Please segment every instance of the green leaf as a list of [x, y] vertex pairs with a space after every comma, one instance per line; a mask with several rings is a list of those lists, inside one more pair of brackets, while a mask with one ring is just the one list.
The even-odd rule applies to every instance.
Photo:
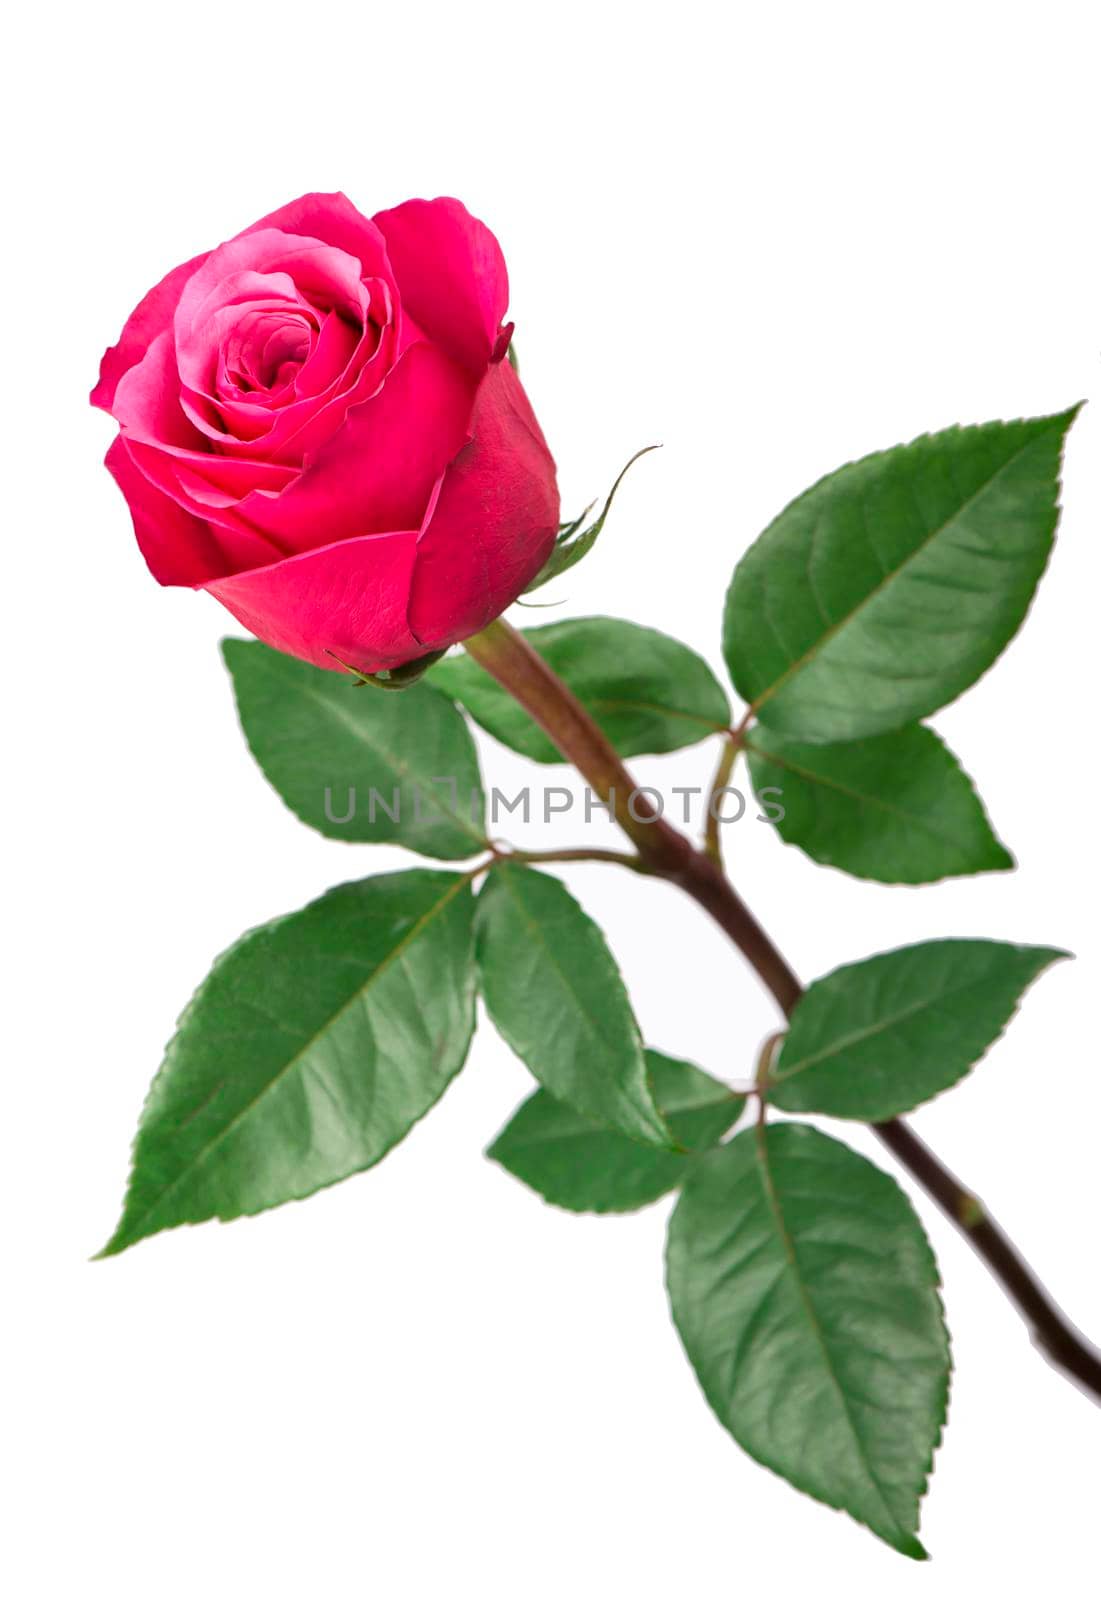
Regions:
[[852, 740], [915, 722], [959, 695], [989, 667], [1019, 628], [1047, 560], [1057, 519], [1057, 493], [1063, 439], [1077, 410], [1052, 417], [947, 430], [845, 466], [790, 504], [752, 546], [735, 571], [725, 610], [724, 651], [735, 684], [765, 724], [796, 739], [820, 742]]
[[736, 1121], [744, 1108], [745, 1099], [689, 1063], [647, 1049], [646, 1061], [653, 1093], [668, 1125], [686, 1154], [655, 1149], [599, 1127], [539, 1088], [523, 1103], [486, 1153], [551, 1203], [575, 1212], [629, 1212], [651, 1203], [682, 1183], [693, 1155], [714, 1145]]
[[113, 1254], [162, 1229], [216, 1217], [226, 1220], [302, 1197], [375, 1164], [431, 1107], [463, 1064], [474, 1026], [473, 900], [466, 876], [422, 869], [382, 876], [336, 888], [303, 909], [249, 932], [220, 957], [184, 1013], [143, 1110], [122, 1217], [103, 1254]]
[[652, 1096], [638, 1028], [619, 972], [601, 932], [558, 880], [519, 865], [494, 866], [476, 904], [476, 949], [482, 991], [490, 1017], [510, 1047], [550, 1093], [590, 1119], [641, 1142], [669, 1149], [675, 1144]]
[[956, 1083], [977, 1062], [1008, 1024], [1025, 989], [1046, 967], [1066, 956], [1066, 951], [985, 940], [949, 939], [907, 946], [840, 968], [811, 985], [798, 1004], [775, 1062], [768, 1090], [769, 1101], [791, 1112], [816, 1112], [868, 1121], [883, 1121], [908, 1111]]
[[896, 1182], [862, 1157], [807, 1125], [783, 1124], [748, 1130], [692, 1165], [670, 1224], [666, 1272], [674, 1320], [708, 1401], [725, 1427], [749, 1454], [816, 1499], [850, 1514], [903, 1554], [922, 1560], [926, 1553], [916, 1537], [919, 1507], [945, 1416], [950, 1364], [935, 1262], [917, 1217]]
[[484, 801], [476, 753], [467, 724], [448, 699], [423, 683], [393, 693], [354, 685], [347, 676], [314, 667], [255, 642], [227, 638], [221, 647], [232, 677], [241, 724], [251, 751], [269, 781], [296, 816], [325, 836], [350, 842], [394, 843], [445, 861], [467, 858], [484, 846]]
[[[696, 743], [730, 725], [730, 708], [725, 694], [706, 662], [686, 646], [658, 631], [615, 618], [593, 617], [565, 621], [524, 631], [525, 639], [566, 683], [623, 757], [668, 752]], [[432, 671], [430, 681], [463, 704], [474, 720], [508, 747], [534, 760], [546, 763], [562, 762], [562, 754], [518, 703], [470, 656], [445, 657]]]
[[582, 529], [581, 525], [591, 509], [591, 504], [576, 520], [561, 527], [550, 557], [524, 592], [531, 593], [571, 568], [587, 555], [601, 533], [619, 487], [632, 466], [643, 456], [661, 446], [651, 445], [640, 450], [628, 461], [616, 479], [598, 516], [588, 528]]
[[863, 740], [839, 744], [794, 743], [763, 727], [755, 728], [747, 743], [748, 762], [755, 790], [779, 789], [783, 816], [773, 821], [784, 841], [802, 848], [814, 861], [880, 882], [918, 884], [953, 876], [1011, 869], [1015, 862], [993, 833], [978, 796], [953, 755], [935, 733], [919, 724]]

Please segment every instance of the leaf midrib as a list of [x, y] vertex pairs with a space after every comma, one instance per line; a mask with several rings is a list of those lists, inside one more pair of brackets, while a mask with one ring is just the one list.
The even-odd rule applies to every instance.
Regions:
[[574, 691], [589, 710], [643, 712], [668, 718], [684, 720], [703, 727], [714, 733], [726, 731], [727, 723], [717, 721], [700, 713], [638, 699], [632, 699], [621, 696], [598, 696], [586, 697], [583, 692]]
[[903, 1540], [913, 1537], [900, 1523], [886, 1497], [878, 1477], [869, 1460], [863, 1440], [852, 1414], [844, 1388], [834, 1367], [828, 1342], [800, 1270], [793, 1240], [787, 1227], [780, 1198], [775, 1185], [768, 1154], [767, 1124], [760, 1122], [755, 1132], [757, 1164], [766, 1201], [773, 1218], [777, 1233], [795, 1281], [796, 1288], [810, 1329], [820, 1349], [825, 1369], [835, 1390], [864, 1470], [891, 1524]]

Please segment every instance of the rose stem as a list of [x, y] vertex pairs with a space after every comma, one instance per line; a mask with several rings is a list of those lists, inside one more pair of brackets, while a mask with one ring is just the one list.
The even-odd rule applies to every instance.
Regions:
[[[645, 794], [637, 792], [628, 769], [575, 696], [520, 634], [501, 618], [464, 643], [468, 653], [515, 698], [587, 781], [634, 844], [650, 872], [679, 886], [709, 913], [753, 967], [786, 1016], [791, 1014], [803, 991], [796, 975], [729, 881], [718, 862], [667, 822]], [[1101, 1353], [1078, 1332], [1047, 1294], [1033, 1272], [976, 1197], [965, 1188], [900, 1118], [871, 1125], [873, 1130], [969, 1241], [1028, 1325], [1033, 1342], [1048, 1360], [1096, 1399], [1101, 1401]]]

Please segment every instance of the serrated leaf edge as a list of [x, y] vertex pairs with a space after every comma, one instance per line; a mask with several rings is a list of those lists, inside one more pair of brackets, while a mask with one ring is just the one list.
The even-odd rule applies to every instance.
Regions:
[[[964, 1066], [958, 1075], [931, 1094], [915, 1102], [910, 1100], [852, 1114], [830, 1111], [800, 1110], [799, 1115], [827, 1115], [850, 1121], [877, 1122], [908, 1113], [931, 1102], [963, 1081], [986, 1057], [1003, 1036], [1020, 1009], [1024, 996], [1044, 972], [1061, 960], [1074, 960], [1072, 953], [1054, 947], [1008, 944], [1015, 951], [1044, 955], [1048, 958], [1026, 979], [1003, 1023], [980, 1054]], [[935, 999], [907, 1007], [880, 1026], [867, 1028], [845, 1037], [842, 1047], [819, 1052], [801, 1062], [786, 1074], [778, 1071], [789, 1035], [785, 1034], [768, 1080], [765, 1093], [839, 1053], [841, 1049], [888, 1030], [901, 1020], [935, 1005], [945, 994], [956, 995], [991, 980], [989, 976], [942, 991]], [[923, 943], [944, 944], [981, 942], [1006, 947], [1007, 941], [961, 939], [924, 941], [879, 954], [890, 955], [899, 951], [920, 949]], [[812, 983], [806, 992], [836, 975], [862, 966], [878, 958], [874, 956], [844, 964]], [[792, 1014], [793, 1021], [798, 1009], [798, 1004]]]
[[[137, 1163], [138, 1149], [147, 1110], [153, 1104], [158, 1087], [170, 1069], [172, 1051], [213, 972], [236, 952], [261, 934], [272, 932], [299, 913], [288, 912], [246, 931], [217, 957], [181, 1012], [174, 1032], [166, 1047], [162, 1061], [149, 1086], [131, 1147], [131, 1160], [120, 1220], [110, 1238], [92, 1260], [99, 1260], [118, 1255], [145, 1239], [176, 1228], [201, 1226], [210, 1221], [229, 1222], [260, 1214], [284, 1204], [304, 1200], [371, 1167], [358, 1168], [298, 1192], [289, 1192], [278, 1201], [241, 1209], [227, 1218], [216, 1214], [191, 1222], [170, 1223], [167, 1227], [134, 1234], [132, 1227], [122, 1227], [127, 1220], [126, 1205]], [[452, 900], [461, 889], [470, 885], [470, 874], [448, 874], [457, 880], [442, 898], [411, 927], [368, 978], [326, 1023], [326, 1028], [354, 1003], [361, 999], [364, 992], [391, 963]], [[199, 1154], [197, 1158], [164, 1188], [142, 1214], [143, 1221], [161, 1205], [166, 1195], [205, 1158], [211, 1148], [222, 1139], [241, 1118], [252, 1110], [274, 1084], [281, 1080], [315, 1039], [315, 1034], [261, 1089]], [[462, 1055], [454, 1072], [441, 1086], [440, 1096], [465, 1064], [475, 1031], [476, 1017], [473, 1003], [476, 993], [476, 982], [471, 982], [470, 1023]], [[423, 1119], [438, 1101], [439, 1095], [370, 1164], [375, 1166]], [[300, 910], [305, 911], [345, 885], [338, 885]], [[433, 872], [439, 869], [426, 868], [421, 870]]]
[[[935, 1431], [930, 1447], [919, 1465], [920, 1486], [917, 1498], [919, 1502], [925, 1498], [936, 1453], [942, 1443], [954, 1370], [951, 1339], [945, 1313], [942, 1282], [936, 1258], [921, 1220], [910, 1198], [893, 1177], [869, 1160], [869, 1165], [893, 1182], [907, 1209], [922, 1241], [931, 1272], [929, 1288], [935, 1299], [945, 1344], [946, 1365], [940, 1403], [932, 1419]], [[795, 1476], [790, 1476], [765, 1460], [735, 1434], [712, 1401], [689, 1355], [689, 1366], [713, 1416], [745, 1454], [780, 1480], [817, 1503], [844, 1514], [860, 1526], [867, 1526], [841, 1503], [824, 1500]], [[670, 1257], [668, 1244], [681, 1201], [680, 1195], [669, 1220], [665, 1258], [665, 1287], [673, 1321], [686, 1354], [689, 1349], [676, 1310], [670, 1283]], [[925, 1561], [929, 1554], [918, 1538], [903, 1532], [904, 1544], [890, 1546], [912, 1559]], [[720, 1157], [727, 1146], [720, 1146], [702, 1155], [695, 1166]], [[762, 1124], [755, 1130], [744, 1129], [739, 1137], [753, 1136], [759, 1140]], [[891, 1512], [891, 1520], [898, 1527], [897, 1520]], [[682, 1195], [690, 1180], [686, 1177]]]

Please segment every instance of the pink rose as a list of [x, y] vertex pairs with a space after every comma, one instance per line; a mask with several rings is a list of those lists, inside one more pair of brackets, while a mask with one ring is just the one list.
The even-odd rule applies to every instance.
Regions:
[[554, 463], [507, 352], [512, 325], [502, 325], [509, 295], [505, 264], [496, 238], [455, 199], [412, 200], [368, 220], [340, 193], [307, 195], [264, 218], [229, 242], [178, 267], [147, 294], [104, 359], [92, 402], [110, 412], [121, 428], [105, 459], [129, 505], [141, 551], [159, 583], [207, 589], [255, 635], [281, 650], [338, 671], [334, 655], [366, 672], [394, 667], [472, 635], [509, 605], [547, 560], [560, 518]]

